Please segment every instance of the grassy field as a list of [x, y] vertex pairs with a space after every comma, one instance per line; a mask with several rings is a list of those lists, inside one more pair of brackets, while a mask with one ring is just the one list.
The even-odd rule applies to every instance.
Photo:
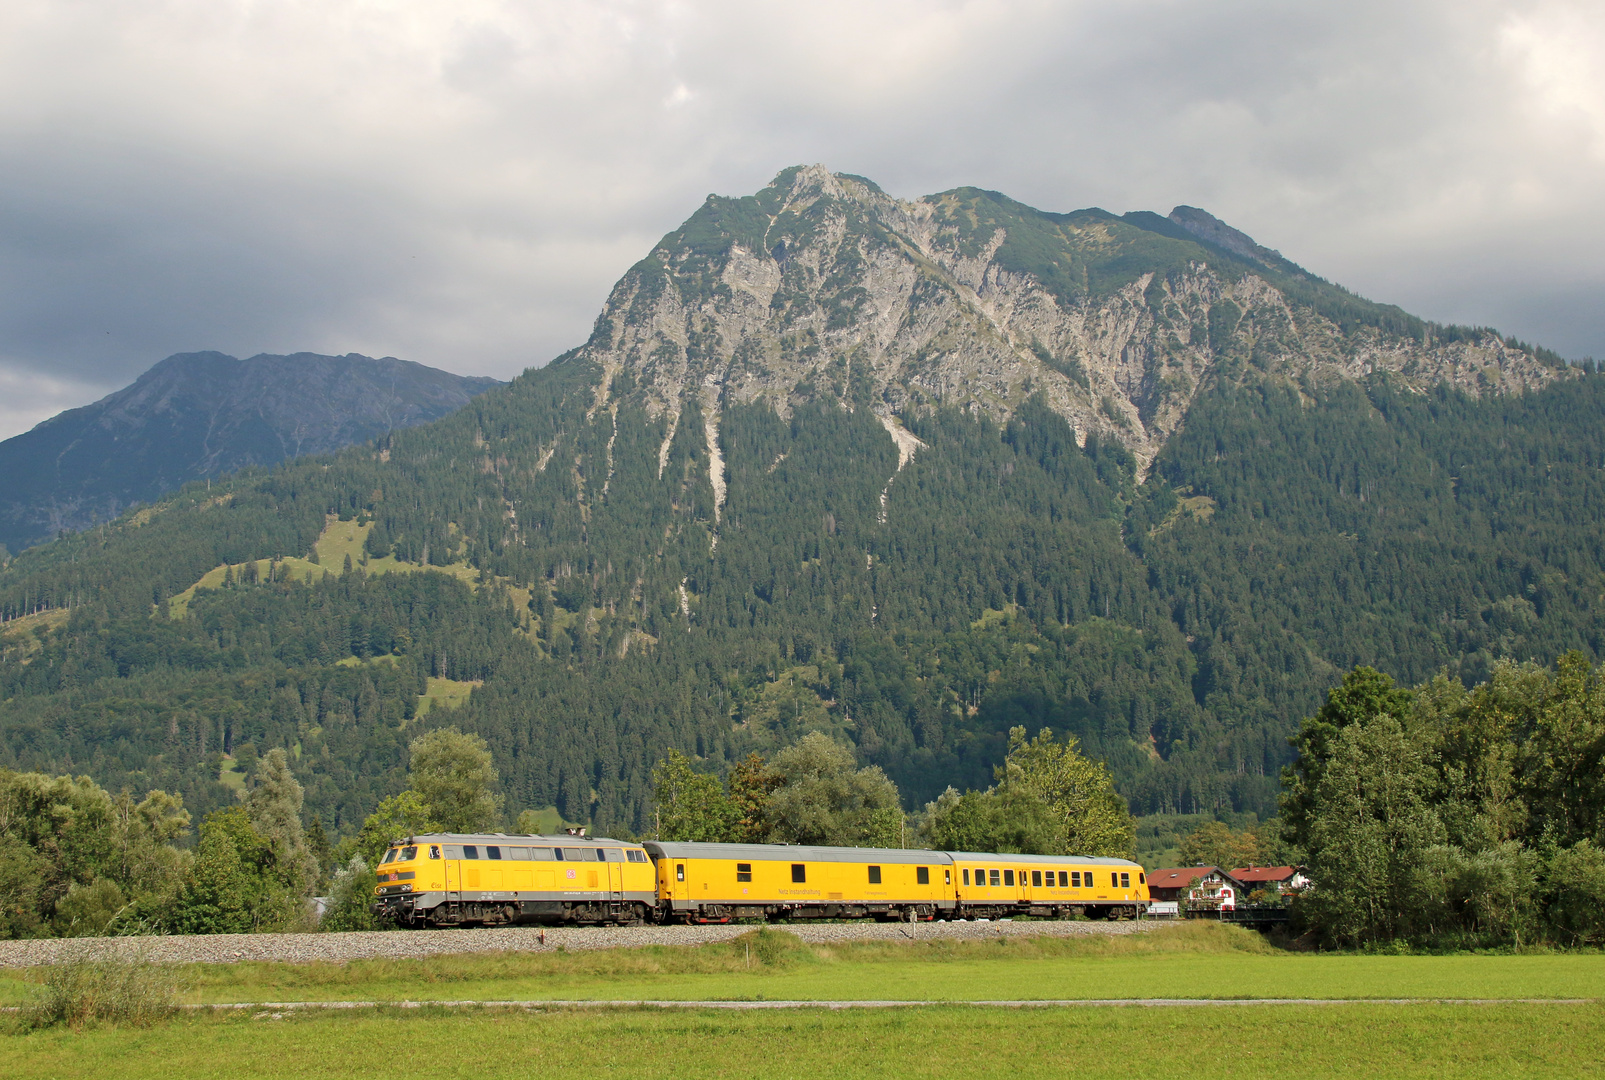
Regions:
[[[1605, 998], [1605, 956], [1597, 953], [1413, 956], [1291, 953], [1274, 949], [1249, 931], [1207, 923], [1188, 923], [1136, 936], [1072, 938], [1000, 938], [994, 941], [865, 942], [808, 948], [784, 933], [750, 934], [740, 940], [695, 948], [666, 947], [569, 953], [456, 955], [414, 960], [370, 960], [350, 963], [196, 965], [183, 972], [188, 1002], [376, 1000], [881, 1000], [942, 1001], [1131, 998]], [[26, 1001], [40, 972], [0, 976], [0, 1002]]]
[[[1132, 937], [809, 945], [774, 930], [704, 947], [482, 955], [304, 965], [250, 963], [195, 966], [180, 972], [190, 1002], [442, 999], [857, 999], [948, 1000], [956, 1004], [873, 1010], [554, 1009], [373, 1009], [349, 1013], [254, 1010], [188, 1013], [148, 1029], [101, 1026], [0, 1034], [0, 1074], [10, 1078], [87, 1076], [185, 1078], [461, 1077], [522, 1076], [542, 1066], [555, 1072], [627, 1077], [1119, 1077], [1196, 1072], [1204, 1060], [1238, 1071], [1307, 1077], [1535, 1077], [1588, 1075], [1605, 1068], [1605, 1005], [1386, 1004], [1008, 1009], [958, 1005], [963, 1000], [1136, 997], [1605, 997], [1605, 957], [1595, 954], [1411, 956], [1311, 955], [1277, 951], [1248, 931], [1195, 922]], [[0, 977], [0, 1000], [22, 1003], [36, 991], [37, 971]]]
[[13, 1080], [38, 1077], [173, 1078], [521, 1077], [538, 1074], [643, 1078], [672, 1077], [846, 1077], [1079, 1078], [1190, 1075], [1205, 1067], [1259, 1075], [1313, 1077], [1573, 1077], [1597, 1073], [1605, 1057], [1605, 1019], [1597, 1006], [1348, 1006], [1327, 1007], [1001, 1010], [954, 1006], [886, 1010], [754, 1012], [626, 1010], [600, 1012], [367, 1012], [345, 1015], [286, 1015], [281, 1019], [196, 1014], [147, 1030], [94, 1029], [0, 1036], [0, 1072]]

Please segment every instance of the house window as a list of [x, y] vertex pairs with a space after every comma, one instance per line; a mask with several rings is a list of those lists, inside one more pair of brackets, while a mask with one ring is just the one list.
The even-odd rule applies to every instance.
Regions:
[[806, 883], [806, 869], [805, 864], [791, 864], [791, 881], [794, 883]]
[[929, 885], [929, 867], [918, 867], [916, 870], [916, 883], [922, 885]]
[[736, 866], [736, 879], [738, 883], [752, 881], [752, 872], [750, 863], [738, 863]]
[[868, 884], [881, 884], [881, 868], [878, 866], [868, 866]]
[[1032, 887], [1038, 887], [1042, 886], [1042, 872], [1033, 870], [1032, 873]]
[[1005, 869], [1003, 872], [1005, 886], [1014, 886], [1014, 871], [1011, 869]]
[[994, 888], [1000, 884], [1000, 871], [996, 869], [992, 869], [990, 872], [990, 883]]

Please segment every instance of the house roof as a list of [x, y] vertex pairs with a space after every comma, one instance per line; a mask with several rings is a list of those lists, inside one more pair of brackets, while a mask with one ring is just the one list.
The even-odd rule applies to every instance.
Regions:
[[1285, 882], [1291, 880], [1298, 872], [1298, 868], [1287, 866], [1263, 867], [1249, 867], [1230, 870], [1232, 877], [1245, 884], [1272, 882]]
[[1214, 873], [1228, 879], [1235, 876], [1213, 866], [1201, 866], [1197, 867], [1157, 869], [1147, 873], [1147, 883], [1150, 888], [1168, 889], [1189, 887], [1200, 879]]

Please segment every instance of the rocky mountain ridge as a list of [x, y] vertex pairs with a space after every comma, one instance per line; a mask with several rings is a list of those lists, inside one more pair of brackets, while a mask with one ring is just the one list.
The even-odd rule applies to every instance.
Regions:
[[1202, 385], [1250, 366], [1305, 387], [1385, 373], [1418, 390], [1446, 382], [1474, 395], [1535, 389], [1558, 376], [1556, 362], [1487, 331], [1435, 326], [1333, 287], [1202, 211], [1178, 206], [1168, 218], [1140, 213], [1119, 217], [1097, 209], [1049, 215], [987, 191], [961, 189], [910, 201], [890, 197], [868, 180], [812, 166], [787, 169], [759, 194], [734, 200], [715, 196], [625, 275], [611, 294], [590, 340], [570, 358], [592, 360], [604, 370], [597, 409], [626, 394], [641, 399], [650, 415], [670, 417], [659, 460], [665, 462], [686, 402], [697, 400], [710, 453], [717, 455], [720, 411], [729, 404], [766, 400], [784, 417], [798, 401], [822, 394], [873, 411], [907, 450], [896, 419], [912, 409], [955, 404], [1002, 420], [1039, 392], [1085, 442], [1088, 434], [1121, 442], [1137, 460], [1139, 477], [1180, 424]]

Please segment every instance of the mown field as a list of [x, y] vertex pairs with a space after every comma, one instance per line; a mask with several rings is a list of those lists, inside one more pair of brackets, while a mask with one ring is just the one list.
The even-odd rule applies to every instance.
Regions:
[[[236, 964], [182, 968], [183, 997], [192, 1002], [355, 1000], [936, 1000], [954, 1004], [885, 1009], [751, 1011], [634, 1008], [466, 1009], [366, 1009], [349, 1013], [277, 1011], [190, 1012], [146, 1030], [102, 1025], [0, 1036], [0, 1073], [8, 1077], [312, 1077], [524, 1075], [544, 1063], [565, 1072], [617, 1076], [885, 1077], [1118, 1076], [1195, 1071], [1200, 1054], [1249, 1071], [1295, 1071], [1302, 1076], [1577, 1076], [1605, 1070], [1605, 1007], [1600, 1004], [1415, 1004], [1119, 1006], [1010, 1009], [959, 1004], [982, 999], [1133, 998], [1605, 998], [1605, 956], [1593, 953], [1423, 956], [1314, 955], [1277, 951], [1250, 933], [1216, 925], [1192, 924], [1129, 937], [808, 946], [775, 931], [708, 946], [529, 955], [468, 955], [334, 965]], [[6, 973], [0, 993], [9, 1004], [35, 995], [43, 971]]]

